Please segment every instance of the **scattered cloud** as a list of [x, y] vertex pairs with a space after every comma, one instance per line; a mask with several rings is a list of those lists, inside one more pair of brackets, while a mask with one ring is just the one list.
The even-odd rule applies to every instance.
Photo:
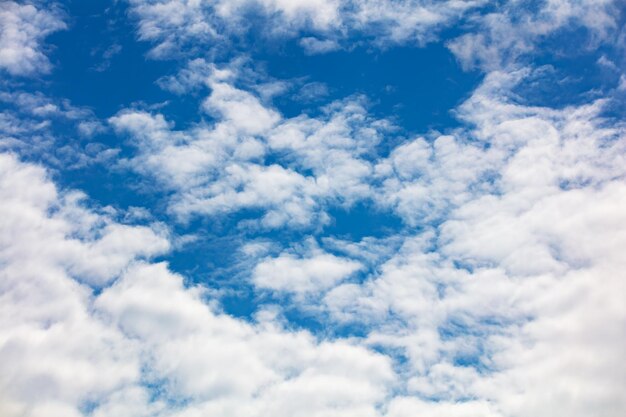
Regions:
[[[137, 25], [138, 40], [150, 42], [152, 58], [182, 58], [169, 64], [173, 75], [157, 77], [158, 98], [121, 104], [106, 121], [96, 118], [95, 111], [43, 92], [47, 86], [22, 79], [51, 72], [45, 36], [67, 27], [60, 6], [10, 1], [0, 3], [0, 68], [12, 80], [0, 82], [0, 323], [0, 415], [11, 417], [85, 416], [380, 417], [551, 417], [555, 415], [621, 417], [626, 406], [624, 271], [626, 267], [626, 127], [616, 107], [626, 84], [615, 50], [623, 50], [623, 13], [618, 2], [557, 0], [492, 3], [482, 1], [268, 0], [127, 0], [129, 15]], [[251, 41], [278, 43], [284, 39], [302, 48], [297, 55], [308, 62], [348, 53], [357, 44], [373, 50], [440, 41], [466, 70], [480, 70], [482, 80], [450, 111], [456, 121], [441, 131], [406, 132], [361, 93], [339, 98], [331, 86], [309, 77], [275, 79], [250, 53], [220, 64], [220, 48], [245, 51]], [[525, 91], [551, 82], [549, 67], [533, 58], [570, 56], [601, 46], [587, 62], [612, 77], [606, 90], [587, 88], [584, 100], [555, 107]], [[137, 190], [120, 183], [114, 190], [96, 182], [113, 174], [141, 180], [146, 200], [123, 193]], [[216, 238], [234, 241], [233, 248], [206, 249], [207, 229], [223, 222], [229, 229]], [[117, 43], [100, 53], [102, 70], [127, 44]], [[94, 196], [114, 203], [109, 207], [64, 184], [85, 183]], [[213, 277], [216, 268], [239, 288], [223, 288]], [[308, 108], [302, 111], [278, 105], [284, 97]], [[189, 102], [198, 110], [189, 116]]]
[[359, 263], [348, 259], [323, 252], [318, 249], [303, 257], [288, 253], [282, 253], [278, 257], [265, 259], [258, 263], [254, 270], [253, 281], [256, 286], [263, 289], [268, 289], [279, 292], [283, 291], [289, 293], [301, 294], [310, 292], [314, 293], [326, 290], [333, 287], [352, 274], [363, 267]]
[[75, 192], [57, 190], [41, 167], [21, 162], [11, 155], [0, 155], [2, 212], [0, 251], [2, 274], [1, 354], [6, 360], [1, 361], [2, 409], [5, 415], [43, 416], [60, 413], [77, 417], [88, 406], [92, 415], [179, 415], [216, 412], [250, 416], [275, 415], [376, 415], [376, 405], [385, 398], [394, 378], [389, 358], [347, 341], [318, 341], [306, 331], [289, 332], [273, 321], [248, 323], [213, 311], [203, 300], [202, 287], [185, 288], [182, 277], [170, 272], [165, 263], [150, 263], [149, 258], [170, 248], [167, 238], [151, 227], [124, 225], [85, 206]]
[[313, 55], [322, 54], [334, 51], [342, 48], [337, 41], [329, 39], [322, 40], [312, 37], [305, 37], [300, 40], [300, 44], [304, 50], [308, 55]]
[[[271, 38], [300, 38], [299, 43], [307, 54], [315, 55], [335, 51], [352, 44], [351, 39], [360, 36], [370, 40], [371, 44], [382, 47], [408, 43], [420, 45], [436, 40], [442, 30], [455, 24], [463, 30], [458, 36], [446, 43], [465, 69], [477, 67], [487, 70], [495, 70], [517, 62], [519, 57], [536, 50], [536, 46], [547, 39], [582, 28], [588, 32], [582, 47], [590, 49], [605, 41], [618, 43], [620, 20], [619, 2], [613, 0], [591, 1], [551, 0], [537, 3], [509, 1], [494, 8], [482, 0], [462, 1], [403, 0], [390, 2], [371, 0], [319, 0], [315, 2], [261, 0], [209, 1], [188, 2], [177, 0], [162, 0], [155, 2], [140, 0], [129, 0], [132, 12], [137, 19], [139, 38], [156, 43], [151, 53], [153, 57], [162, 58], [179, 55], [203, 45], [219, 45], [242, 37], [249, 30], [261, 30], [262, 34]], [[253, 14], [259, 25], [251, 25], [249, 18]]]
[[[220, 79], [223, 73], [218, 71], [206, 80], [212, 92], [203, 102], [202, 108], [217, 119], [214, 124], [200, 124], [186, 131], [175, 131], [162, 115], [130, 110], [123, 111], [108, 121], [119, 133], [127, 133], [139, 151], [138, 155], [125, 163], [129, 168], [155, 178], [162, 184], [175, 192], [169, 208], [184, 222], [191, 215], [208, 215], [238, 211], [244, 209], [260, 209], [265, 212], [259, 223], [263, 228], [275, 228], [285, 225], [305, 227], [329, 221], [327, 215], [320, 210], [328, 199], [348, 206], [369, 193], [369, 185], [361, 180], [372, 171], [371, 163], [362, 156], [378, 144], [381, 133], [390, 126], [383, 120], [369, 120], [364, 107], [359, 98], [334, 103], [325, 108], [323, 117], [313, 119], [303, 115], [287, 120], [274, 109], [265, 105], [254, 95]], [[283, 162], [269, 163], [264, 162], [273, 154]]]
[[45, 53], [42, 43], [45, 37], [49, 34], [66, 28], [63, 15], [53, 3], [49, 8], [40, 7], [38, 2], [21, 4], [14, 1], [3, 1], [0, 5], [0, 69], [3, 69], [13, 76], [31, 76], [43, 73], [48, 73], [51, 69], [51, 65]]

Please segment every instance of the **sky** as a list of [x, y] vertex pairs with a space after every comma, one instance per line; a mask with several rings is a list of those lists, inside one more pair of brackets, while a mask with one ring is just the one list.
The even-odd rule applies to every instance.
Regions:
[[626, 4], [621, 0], [33, 0], [0, 2], [0, 416], [10, 417], [623, 417], [626, 411]]

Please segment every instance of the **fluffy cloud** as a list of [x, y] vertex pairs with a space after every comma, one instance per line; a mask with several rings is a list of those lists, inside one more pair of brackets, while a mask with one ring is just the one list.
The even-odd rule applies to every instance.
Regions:
[[[606, 101], [558, 109], [522, 105], [512, 100], [514, 87], [530, 74], [529, 69], [511, 73], [492, 72], [456, 113], [466, 127], [447, 134], [406, 139], [384, 158], [376, 156], [377, 137], [390, 126], [369, 117], [357, 101], [328, 106], [320, 119], [301, 116], [289, 119], [266, 117], [275, 113], [247, 94], [224, 87], [226, 95], [208, 99], [219, 118], [211, 133], [228, 124], [234, 142], [253, 134], [263, 152], [251, 155], [231, 150], [218, 163], [230, 177], [207, 183], [194, 181], [208, 170], [195, 171], [180, 184], [198, 184], [194, 189], [176, 188], [214, 199], [197, 200], [205, 207], [231, 200], [230, 210], [253, 203], [268, 210], [262, 220], [280, 219], [274, 225], [289, 224], [279, 216], [304, 207], [307, 219], [326, 204], [343, 204], [329, 196], [355, 200], [368, 199], [402, 217], [408, 225], [422, 227], [423, 233], [407, 236], [396, 254], [375, 257], [358, 247], [335, 241], [335, 248], [370, 262], [371, 276], [361, 283], [345, 279], [362, 266], [353, 260], [316, 249], [310, 254], [285, 253], [261, 260], [252, 272], [252, 281], [259, 289], [293, 294], [302, 307], [326, 310], [328, 326], [354, 324], [367, 328], [365, 343], [404, 360], [399, 382], [411, 396], [393, 398], [387, 405], [387, 414], [401, 416], [417, 409], [435, 415], [549, 416], [561, 408], [576, 416], [585, 416], [598, 409], [613, 417], [623, 406], [624, 370], [618, 368], [626, 311], [620, 306], [622, 254], [626, 236], [614, 226], [623, 223], [625, 133], [622, 125], [606, 123], [601, 115]], [[146, 135], [148, 156], [159, 156], [164, 143], [173, 143], [182, 150], [191, 149], [200, 134], [173, 131], [163, 117], [129, 112]], [[231, 97], [261, 114], [260, 122], [239, 121], [228, 113]], [[310, 179], [307, 186], [287, 181], [288, 177]], [[110, 121], [120, 129], [125, 113]], [[282, 164], [264, 165], [265, 154]], [[264, 177], [270, 170], [285, 177]], [[554, 352], [565, 352], [554, 359], [549, 356]]]
[[[382, 163], [386, 171], [395, 170], [405, 188], [413, 191], [417, 182], [423, 192], [407, 200], [397, 200], [416, 208], [405, 213], [422, 213], [419, 208], [433, 200], [431, 215], [439, 206], [446, 214], [417, 236], [406, 239], [401, 249], [363, 283], [342, 283], [325, 294], [326, 309], [340, 322], [370, 322], [369, 343], [394, 351], [400, 349], [408, 359], [407, 388], [419, 396], [439, 399], [436, 404], [410, 399], [394, 399], [388, 408], [393, 416], [421, 409], [430, 415], [460, 415], [549, 416], [560, 410], [579, 417], [602, 410], [603, 415], [618, 415], [625, 405], [622, 394], [625, 371], [619, 361], [626, 311], [622, 303], [625, 233], [614, 225], [623, 224], [626, 191], [624, 161], [626, 133], [621, 125], [607, 125], [600, 115], [603, 102], [558, 110], [514, 104], [503, 98], [517, 76], [493, 73], [459, 110], [459, 115], [474, 124], [473, 141], [457, 143], [452, 153], [438, 152], [438, 140], [454, 143], [454, 137], [439, 138], [430, 146], [421, 137], [402, 146]], [[424, 215], [407, 219], [423, 226]], [[449, 187], [438, 184], [458, 175]], [[451, 154], [461, 162], [445, 165]], [[403, 164], [404, 156], [414, 164]]]
[[20, 415], [41, 416], [53, 414], [79, 415], [76, 405], [117, 389], [138, 376], [133, 344], [115, 329], [107, 326], [93, 316], [89, 306], [93, 295], [87, 284], [98, 286], [111, 282], [133, 259], [152, 256], [168, 249], [168, 241], [147, 227], [123, 226], [80, 205], [81, 195], [74, 193], [60, 193], [46, 177], [45, 171], [39, 167], [21, 163], [14, 156], [2, 154], [0, 158], [1, 229], [0, 254], [2, 267], [0, 344], [2, 400], [3, 415]]
[[50, 33], [66, 28], [60, 12], [54, 8], [40, 8], [37, 3], [22, 4], [12, 1], [5, 1], [0, 4], [0, 67], [13, 75], [19, 75], [26, 76], [49, 72], [51, 67], [50, 63], [43, 50], [42, 41]]
[[[236, 212], [244, 209], [263, 210], [260, 225], [268, 229], [284, 226], [307, 227], [328, 222], [324, 207], [332, 205], [348, 206], [370, 194], [370, 186], [366, 178], [372, 174], [372, 165], [366, 157], [377, 146], [382, 134], [390, 128], [388, 121], [371, 119], [366, 112], [363, 99], [358, 97], [335, 102], [325, 107], [320, 117], [312, 118], [305, 115], [286, 119], [251, 92], [236, 88], [232, 82], [228, 71], [214, 68], [205, 80], [211, 91], [201, 107], [215, 118], [214, 124], [201, 123], [187, 130], [174, 130], [162, 115], [127, 109], [108, 120], [119, 133], [127, 133], [138, 151], [135, 157], [124, 163], [130, 168], [155, 179], [174, 192], [169, 209], [184, 221], [192, 216]], [[197, 78], [188, 74], [183, 82]]]
[[[262, 239], [243, 242], [241, 266], [260, 305], [251, 317], [237, 318], [222, 312], [213, 292], [153, 260], [173, 246], [163, 224], [139, 225], [124, 222], [152, 217], [140, 208], [124, 213], [93, 207], [82, 193], [57, 188], [44, 168], [3, 152], [0, 159], [0, 414], [10, 417], [79, 416], [403, 417], [416, 416], [475, 417], [621, 416], [626, 408], [623, 348], [626, 338], [626, 309], [623, 301], [626, 239], [626, 126], [607, 117], [608, 99], [557, 108], [526, 104], [516, 89], [534, 70], [521, 68], [522, 57], [553, 36], [584, 27], [586, 41], [612, 43], [617, 30], [616, 3], [557, 0], [507, 3], [483, 15], [473, 12], [490, 6], [480, 1], [320, 1], [243, 0], [231, 1], [129, 0], [142, 39], [154, 42], [153, 56], [160, 57], [245, 37], [253, 15], [263, 36], [297, 38], [309, 54], [339, 49], [356, 32], [382, 47], [397, 42], [427, 42], [451, 22], [463, 19], [460, 36], [447, 44], [467, 69], [476, 66], [488, 71], [479, 87], [455, 111], [460, 127], [401, 138], [389, 121], [368, 115], [366, 98], [355, 96], [329, 103], [311, 115], [283, 116], [269, 101], [288, 83], [263, 80], [197, 59], [175, 76], [160, 79], [159, 85], [179, 95], [203, 85], [210, 91], [199, 106], [205, 119], [178, 129], [167, 115], [126, 107], [107, 121], [119, 135], [126, 135], [129, 148], [117, 165], [151, 179], [170, 208], [164, 219], [182, 223], [198, 216], [212, 219], [239, 212], [238, 237], [262, 232]], [[76, 121], [87, 134], [100, 126], [89, 112], [39, 94], [2, 91], [0, 98], [14, 109], [0, 113], [0, 145], [29, 157], [28, 148], [55, 149], [49, 126], [57, 119]], [[64, 27], [56, 12], [5, 1], [0, 10], [0, 65], [10, 73], [36, 74], [50, 68], [40, 45], [46, 34]], [[349, 237], [322, 236], [333, 209], [349, 209], [359, 202], [403, 220], [389, 236], [350, 241]], [[325, 329], [317, 336], [285, 318], [300, 308]], [[303, 227], [315, 237], [299, 247]], [[262, 305], [268, 293], [285, 305]]]
[[305, 257], [299, 257], [289, 253], [284, 253], [277, 257], [264, 260], [257, 265], [254, 271], [253, 281], [256, 286], [260, 288], [289, 292], [299, 294], [322, 291], [335, 286], [341, 281], [363, 267], [359, 263], [321, 251], [317, 249]]
[[[491, 13], [483, 15], [475, 20], [478, 24], [476, 29], [449, 42], [448, 46], [460, 61], [464, 68], [480, 67], [487, 70], [494, 70], [516, 64], [520, 56], [537, 51], [540, 44], [551, 37], [571, 32], [575, 29], [584, 28], [588, 33], [580, 47], [592, 49], [601, 43], [615, 44], [619, 31], [620, 7], [619, 2], [609, 0], [593, 1], [547, 0], [534, 6], [529, 4], [528, 9], [520, 8], [519, 2], [509, 2]], [[563, 51], [569, 53], [573, 51]]]
[[[534, 73], [527, 69], [509, 73], [494, 71], [457, 111], [457, 116], [471, 128], [459, 129], [446, 135], [432, 134], [403, 141], [384, 158], [380, 158], [378, 146], [383, 135], [393, 135], [393, 126], [386, 120], [378, 120], [368, 116], [363, 98], [353, 97], [326, 105], [318, 117], [302, 115], [286, 119], [251, 92], [234, 87], [231, 72], [213, 67], [204, 80], [211, 90], [202, 107], [216, 118], [214, 124], [199, 124], [184, 131], [174, 130], [162, 115], [126, 109], [109, 120], [119, 133], [128, 133], [138, 150], [137, 156], [125, 163], [129, 168], [156, 179], [174, 193], [170, 203], [170, 210], [184, 221], [192, 216], [236, 212], [245, 209], [261, 209], [263, 214], [253, 222], [269, 229], [285, 226], [304, 227], [328, 222], [327, 207], [349, 207], [359, 201], [373, 201], [383, 210], [391, 209], [409, 225], [417, 226], [441, 221], [454, 208], [474, 200], [480, 195], [497, 193], [515, 186], [530, 193], [530, 181], [548, 181], [552, 187], [580, 183], [587, 176], [602, 175], [593, 181], [609, 178], [622, 161], [616, 151], [621, 142], [603, 148], [597, 144], [619, 133], [595, 122], [605, 102], [601, 101], [585, 106], [558, 111], [546, 108], [517, 105], [507, 98], [518, 84]], [[545, 163], [534, 176], [522, 172], [540, 153]], [[193, 71], [183, 78], [185, 83], [196, 78]], [[598, 161], [604, 158], [604, 169], [598, 170]], [[568, 138], [559, 141], [559, 134]]]
[[205, 302], [202, 287], [185, 288], [182, 277], [171, 273], [164, 263], [149, 264], [144, 259], [169, 249], [167, 240], [147, 227], [122, 225], [81, 205], [75, 194], [58, 191], [40, 167], [19, 162], [13, 155], [0, 155], [2, 208], [0, 253], [2, 269], [0, 338], [2, 411], [5, 416], [90, 415], [149, 415], [190, 416], [213, 413], [236, 416], [297, 415], [375, 416], [377, 404], [384, 400], [394, 376], [388, 358], [347, 341], [318, 341], [307, 332], [288, 332], [270, 318], [250, 324], [215, 312]]

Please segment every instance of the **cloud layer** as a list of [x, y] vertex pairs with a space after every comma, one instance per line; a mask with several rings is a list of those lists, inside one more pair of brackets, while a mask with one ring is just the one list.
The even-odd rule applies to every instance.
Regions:
[[[111, 113], [71, 103], [22, 76], [43, 76], [52, 70], [44, 39], [71, 21], [57, 6], [15, 1], [0, 3], [0, 68], [10, 79], [0, 82], [0, 329], [0, 415], [10, 417], [197, 417], [438, 417], [621, 417], [626, 409], [626, 367], [622, 358], [626, 336], [626, 257], [626, 126], [620, 112], [624, 71], [617, 51], [624, 51], [623, 12], [618, 3], [557, 0], [492, 4], [480, 1], [266, 0], [129, 0], [127, 12], [139, 40], [149, 42], [146, 59], [178, 59], [154, 83], [176, 104], [145, 101], [119, 104]], [[357, 93], [342, 98], [316, 79], [277, 79], [263, 72], [253, 53], [230, 56], [251, 46], [250, 38], [264, 45], [294, 41], [309, 60], [325, 53], [349, 53], [350, 47], [383, 48], [441, 42], [464, 68], [481, 72], [481, 82], [450, 111], [456, 122], [442, 131], [409, 132], [395, 119], [374, 111], [376, 96]], [[575, 56], [578, 45], [589, 52], [606, 80], [562, 106], [538, 93], [553, 85], [557, 69], [541, 60]], [[278, 103], [294, 86], [303, 86], [294, 97], [308, 106], [289, 112]], [[560, 93], [580, 74], [577, 67], [557, 82]], [[116, 43], [121, 63], [129, 46]], [[93, 197], [69, 184], [87, 184]]]

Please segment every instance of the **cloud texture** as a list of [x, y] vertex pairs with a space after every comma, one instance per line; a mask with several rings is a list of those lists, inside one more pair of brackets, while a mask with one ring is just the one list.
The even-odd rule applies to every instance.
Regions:
[[[623, 95], [624, 13], [619, 3], [556, 0], [491, 4], [479, 1], [431, 1], [129, 0], [124, 11], [151, 69], [155, 58], [175, 63], [150, 83], [159, 94], [142, 101], [123, 102], [108, 111], [61, 97], [23, 76], [55, 75], [43, 40], [54, 31], [71, 28], [60, 5], [11, 1], [0, 4], [0, 67], [9, 78], [0, 84], [0, 345], [0, 415], [10, 417], [202, 417], [551, 417], [555, 415], [621, 417], [626, 409], [626, 367], [622, 358], [626, 336], [626, 126], [619, 102]], [[306, 60], [366, 47], [369, 52], [439, 43], [463, 69], [480, 73], [480, 81], [449, 111], [455, 122], [441, 130], [409, 131], [392, 115], [381, 114], [375, 97], [361, 91], [341, 97], [329, 86], [312, 78], [277, 78], [255, 61], [251, 39], [262, 45], [295, 45]], [[575, 83], [579, 67], [565, 68], [560, 60], [579, 57], [569, 36], [579, 36], [602, 79], [568, 103], [540, 93], [558, 78], [561, 93]], [[131, 46], [116, 43], [121, 62]], [[299, 104], [284, 107], [285, 96]]]

